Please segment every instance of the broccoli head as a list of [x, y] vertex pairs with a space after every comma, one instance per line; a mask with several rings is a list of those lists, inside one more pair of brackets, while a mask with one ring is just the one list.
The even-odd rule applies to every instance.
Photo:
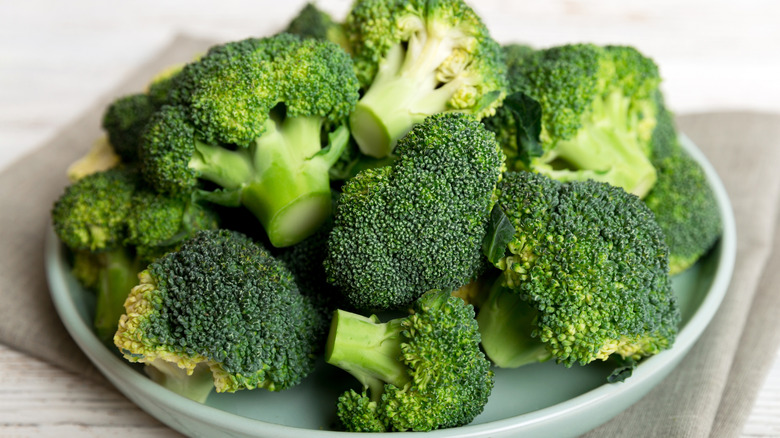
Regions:
[[333, 43], [281, 34], [271, 38], [249, 39], [214, 47], [199, 61], [189, 64], [178, 74], [170, 91], [172, 104], [163, 106], [148, 124], [141, 143], [142, 165], [145, 177], [157, 189], [166, 193], [211, 192], [211, 200], [227, 205], [243, 205], [257, 217], [265, 229], [272, 244], [279, 247], [291, 245], [312, 234], [331, 213], [329, 169], [338, 159], [349, 139], [348, 129], [343, 124], [327, 134], [329, 144], [323, 148], [323, 123], [344, 120], [357, 102], [358, 87], [349, 56]]
[[[300, 293], [289, 270], [262, 247], [244, 235], [232, 230], [200, 231], [177, 250], [158, 259], [139, 275], [140, 281], [127, 298], [114, 342], [128, 361], [149, 364], [152, 377], [167, 387], [195, 400], [204, 401], [214, 386], [218, 392], [232, 392], [242, 389], [264, 388], [275, 391], [286, 389], [299, 383], [313, 369], [315, 357], [325, 330], [324, 322], [308, 298]], [[211, 379], [203, 377], [210, 372]]]
[[423, 431], [460, 426], [470, 423], [484, 408], [493, 386], [493, 375], [489, 362], [479, 348], [480, 336], [474, 316], [473, 307], [445, 292], [433, 290], [422, 295], [414, 304], [410, 315], [381, 323], [376, 316], [366, 317], [341, 310], [335, 312], [326, 348], [326, 362], [348, 371], [363, 384], [363, 392], [347, 391], [339, 399], [337, 407], [340, 425], [348, 431], [378, 432], [391, 431]]
[[677, 133], [671, 113], [665, 109], [659, 117], [659, 123], [654, 134], [653, 164], [657, 167], [658, 180], [651, 192], [643, 199], [653, 213], [664, 234], [670, 250], [670, 274], [677, 274], [689, 268], [715, 244], [722, 232], [722, 222], [716, 196], [701, 165], [682, 148], [677, 137]]
[[486, 124], [500, 139], [509, 159], [509, 168], [517, 170], [529, 170], [544, 174], [561, 181], [584, 180], [590, 179], [611, 183], [643, 198], [656, 181], [655, 169], [650, 161], [652, 137], [658, 111], [656, 96], [661, 78], [655, 63], [632, 47], [622, 46], [598, 46], [590, 44], [572, 44], [535, 51], [513, 65], [508, 76], [510, 93], [495, 119]]
[[429, 117], [398, 142], [398, 158], [389, 166], [365, 170], [346, 182], [337, 206], [334, 228], [329, 237], [325, 267], [329, 280], [342, 291], [350, 304], [359, 309], [384, 310], [401, 308], [411, 303], [425, 291], [432, 289], [454, 289], [468, 282], [480, 272], [484, 265], [481, 247], [491, 209], [495, 201], [495, 188], [501, 174], [503, 155], [492, 134], [471, 116], [455, 113], [445, 113]]
[[[494, 323], [491, 329], [482, 333], [483, 345], [487, 354], [501, 366], [517, 366], [551, 357], [568, 366], [577, 363], [584, 365], [597, 359], [604, 360], [613, 354], [632, 359], [652, 355], [671, 346], [676, 336], [680, 316], [668, 273], [668, 248], [653, 214], [639, 198], [609, 184], [593, 181], [561, 183], [544, 175], [527, 172], [508, 172], [499, 185], [500, 193], [498, 203], [515, 230], [504, 254], [495, 264], [502, 272], [499, 285], [489, 289], [492, 295], [480, 309], [479, 319], [491, 319]], [[526, 307], [501, 294], [514, 294], [531, 308]], [[545, 345], [548, 355], [539, 349], [539, 343]], [[513, 336], [533, 338], [520, 340], [507, 338]]]
[[358, 77], [365, 92], [350, 118], [352, 133], [363, 153], [372, 157], [381, 158], [390, 154], [399, 138], [427, 116], [443, 112], [462, 112], [481, 118], [494, 113], [506, 94], [506, 83], [504, 58], [500, 46], [490, 36], [488, 30], [476, 13], [463, 0], [358, 0], [348, 15], [345, 24], [352, 48]]
[[123, 303], [132, 287], [138, 283], [137, 273], [152, 260], [177, 247], [184, 240], [200, 229], [216, 229], [220, 220], [213, 210], [189, 198], [170, 197], [156, 193], [144, 184], [136, 170], [125, 167], [118, 167], [89, 175], [70, 185], [56, 202], [52, 212], [52, 219], [55, 230], [60, 239], [73, 253], [73, 272], [76, 278], [85, 288], [95, 291], [97, 296], [93, 325], [101, 340], [108, 341], [113, 337], [120, 315], [124, 312]]
[[339, 45], [348, 53], [351, 51], [348, 38], [342, 24], [337, 22], [326, 12], [320, 9], [313, 3], [307, 3], [299, 13], [288, 25], [285, 32], [290, 34], [297, 35], [303, 38], [311, 38], [330, 41]]

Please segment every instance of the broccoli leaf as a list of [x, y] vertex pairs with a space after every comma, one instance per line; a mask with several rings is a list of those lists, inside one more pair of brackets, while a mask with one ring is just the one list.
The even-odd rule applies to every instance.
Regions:
[[490, 262], [494, 264], [498, 262], [505, 254], [507, 246], [511, 241], [516, 231], [511, 222], [498, 204], [496, 204], [491, 211], [491, 216], [488, 225], [487, 233], [483, 242], [483, 252]]
[[542, 114], [541, 106], [539, 102], [521, 91], [510, 95], [506, 98], [503, 104], [510, 112], [511, 116], [514, 120], [517, 128], [517, 137], [516, 142], [518, 150], [518, 156], [524, 164], [529, 165], [532, 157], [539, 157], [544, 153], [540, 139]]

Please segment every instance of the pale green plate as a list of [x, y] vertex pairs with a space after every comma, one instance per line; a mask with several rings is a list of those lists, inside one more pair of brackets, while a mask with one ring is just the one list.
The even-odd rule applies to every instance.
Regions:
[[[674, 347], [642, 362], [626, 382], [606, 385], [605, 379], [611, 370], [598, 365], [568, 369], [553, 363], [536, 364], [513, 370], [496, 370], [496, 385], [485, 410], [472, 424], [461, 428], [435, 431], [425, 434], [430, 437], [561, 437], [581, 434], [605, 422], [641, 398], [680, 362], [713, 317], [725, 294], [732, 274], [736, 249], [736, 233], [733, 215], [727, 195], [713, 168], [690, 140], [683, 138], [683, 145], [704, 167], [717, 196], [724, 225], [723, 237], [711, 253], [689, 270], [674, 279], [674, 288], [682, 304], [683, 325]], [[353, 384], [352, 377], [322, 363], [317, 371], [301, 385], [285, 392], [273, 393], [262, 390], [210, 395], [205, 405], [183, 398], [155, 384], [136, 368], [121, 359], [99, 342], [89, 327], [95, 299], [80, 287], [71, 276], [64, 252], [54, 233], [50, 229], [46, 249], [46, 266], [53, 300], [63, 322], [79, 346], [116, 387], [140, 407], [169, 426], [189, 436], [284, 437], [328, 437], [361, 435], [328, 430], [334, 419], [335, 400], [343, 390]]]

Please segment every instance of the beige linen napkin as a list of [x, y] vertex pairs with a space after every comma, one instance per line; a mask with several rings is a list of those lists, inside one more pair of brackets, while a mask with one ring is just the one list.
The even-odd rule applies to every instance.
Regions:
[[[738, 231], [738, 254], [733, 280], [722, 307], [702, 338], [679, 367], [644, 399], [588, 436], [610, 437], [635, 436], [734, 436], [739, 434], [780, 341], [774, 318], [780, 308], [780, 296], [773, 291], [780, 277], [780, 254], [773, 254], [775, 232], [780, 178], [780, 116], [746, 113], [720, 113], [683, 116], [679, 121], [682, 131], [692, 138], [712, 162], [723, 180], [734, 206]], [[43, 263], [44, 238], [51, 206], [66, 185], [65, 170], [69, 163], [87, 151], [100, 134], [100, 120], [106, 104], [118, 96], [142, 90], [145, 84], [156, 72], [173, 63], [187, 61], [209, 46], [207, 42], [181, 36], [132, 75], [117, 89], [96, 103], [93, 108], [48, 142], [0, 173], [0, 343], [57, 365], [69, 371], [98, 379], [102, 378], [68, 336], [56, 314], [48, 294]]]

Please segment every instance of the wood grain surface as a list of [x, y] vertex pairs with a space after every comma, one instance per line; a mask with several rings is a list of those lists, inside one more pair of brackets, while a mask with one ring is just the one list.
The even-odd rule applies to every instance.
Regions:
[[[31, 0], [22, 1], [0, 0], [0, 169], [54, 134], [117, 84], [137, 66], [181, 32], [221, 41], [277, 32], [303, 6], [303, 1], [227, 0], [212, 2], [141, 0], [131, 2]], [[678, 113], [724, 109], [747, 109], [780, 112], [780, 25], [780, 3], [760, 0], [694, 0], [642, 2], [557, 0], [528, 2], [506, 0], [471, 1], [499, 42], [520, 41], [539, 47], [577, 41], [634, 45], [655, 59], [660, 66], [669, 106]], [[79, 379], [73, 375], [0, 345], [0, 437], [77, 436], [93, 437], [118, 436], [173, 437], [180, 436], [144, 413], [112, 388]], [[780, 357], [769, 353], [776, 360], [741, 435], [745, 437], [780, 437]], [[352, 0], [321, 0], [317, 5], [339, 17], [349, 8]]]

